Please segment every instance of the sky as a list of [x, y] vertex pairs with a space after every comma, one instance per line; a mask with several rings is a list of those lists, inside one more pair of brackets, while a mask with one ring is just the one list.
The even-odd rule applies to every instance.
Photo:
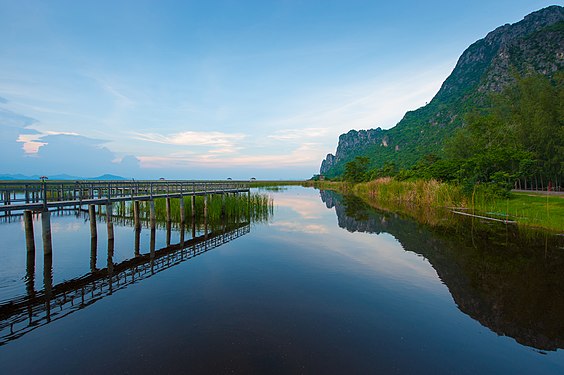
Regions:
[[460, 55], [471, 44], [499, 26], [517, 22], [531, 12], [555, 3], [541, 0], [487, 0], [306, 1], [213, 1], [130, 0], [62, 1], [0, 0], [0, 174], [66, 174], [88, 177], [109, 173], [131, 178], [204, 179], [304, 179], [318, 172], [322, 158], [336, 150], [339, 135], [352, 129], [391, 128], [408, 112], [428, 103], [452, 71]]

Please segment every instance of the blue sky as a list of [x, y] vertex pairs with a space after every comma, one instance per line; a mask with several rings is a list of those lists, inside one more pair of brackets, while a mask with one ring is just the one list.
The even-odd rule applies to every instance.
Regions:
[[321, 160], [336, 148], [339, 135], [351, 129], [391, 128], [408, 112], [429, 102], [454, 67], [459, 56], [472, 43], [500, 25], [517, 22], [527, 14], [555, 2], [526, 0], [472, 1], [327, 1], [54, 1], [0, 0], [0, 103], [0, 173], [97, 175], [108, 173], [137, 178], [284, 178], [308, 178], [318, 171]]

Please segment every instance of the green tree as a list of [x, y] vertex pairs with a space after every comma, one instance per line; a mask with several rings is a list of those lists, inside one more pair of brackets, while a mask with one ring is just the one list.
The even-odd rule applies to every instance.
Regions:
[[368, 179], [368, 167], [370, 160], [368, 157], [362, 156], [357, 156], [353, 161], [346, 163], [345, 168], [345, 172], [343, 176], [344, 180], [350, 182], [357, 183], [365, 181]]

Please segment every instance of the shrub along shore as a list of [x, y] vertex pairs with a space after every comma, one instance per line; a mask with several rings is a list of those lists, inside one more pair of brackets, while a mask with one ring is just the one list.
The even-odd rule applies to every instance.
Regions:
[[400, 181], [387, 177], [371, 181], [354, 184], [346, 182], [333, 182], [327, 181], [311, 182], [306, 185], [322, 189], [333, 190], [346, 194], [352, 194], [358, 196], [372, 206], [380, 209], [402, 213], [429, 224], [437, 224], [441, 220], [437, 210], [446, 209], [471, 215], [482, 216], [498, 220], [514, 221], [521, 226], [539, 227], [559, 232], [564, 232], [564, 195], [550, 195], [539, 193], [518, 193], [512, 192], [506, 197], [498, 197], [490, 195], [487, 189], [482, 189], [477, 185], [470, 196], [464, 192], [462, 187], [454, 184], [429, 180]]

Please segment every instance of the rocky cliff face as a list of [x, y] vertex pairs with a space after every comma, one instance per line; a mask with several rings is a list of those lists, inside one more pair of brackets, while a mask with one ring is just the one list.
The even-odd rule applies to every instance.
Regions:
[[542, 74], [550, 76], [564, 68], [564, 7], [552, 6], [527, 15], [521, 22], [502, 26], [491, 32], [484, 38], [474, 43], [462, 54], [451, 75], [446, 79], [438, 93], [428, 105], [408, 113], [395, 127], [388, 130], [374, 129], [349, 132], [340, 136], [336, 154], [328, 154], [321, 166], [320, 173], [332, 177], [343, 173], [345, 163], [360, 155], [370, 157], [373, 167], [379, 167], [389, 160], [403, 167], [410, 167], [421, 157], [430, 153], [440, 153], [444, 142], [463, 122], [464, 114], [476, 105], [483, 105], [488, 93], [498, 92], [515, 81], [516, 75]]
[[328, 154], [325, 160], [323, 160], [320, 170], [320, 174], [325, 174], [334, 166], [344, 161], [348, 157], [354, 154], [357, 149], [364, 147], [367, 145], [374, 145], [381, 144], [385, 147], [387, 147], [387, 137], [384, 136], [381, 127], [376, 129], [362, 130], [359, 131], [351, 130], [346, 134], [342, 134], [339, 138], [339, 142], [335, 156], [331, 154]]

